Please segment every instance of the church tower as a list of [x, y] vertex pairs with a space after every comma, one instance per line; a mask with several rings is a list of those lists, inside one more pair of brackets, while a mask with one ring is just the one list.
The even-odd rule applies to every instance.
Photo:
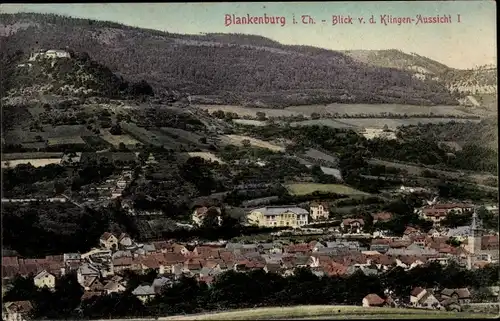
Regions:
[[470, 235], [468, 239], [469, 251], [472, 254], [477, 254], [481, 251], [482, 241], [482, 230], [479, 225], [479, 221], [475, 207], [472, 218], [471, 232]]
[[468, 269], [472, 269], [472, 266], [475, 261], [475, 257], [480, 253], [482, 245], [482, 230], [479, 225], [479, 222], [476, 210], [476, 208], [474, 208], [473, 216], [472, 217], [471, 232], [468, 238], [468, 250], [469, 254], [467, 257], [467, 265]]

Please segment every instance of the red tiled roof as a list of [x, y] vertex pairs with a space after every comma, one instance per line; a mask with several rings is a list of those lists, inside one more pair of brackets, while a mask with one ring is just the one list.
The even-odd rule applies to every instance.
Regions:
[[395, 263], [395, 259], [387, 255], [376, 255], [378, 256], [374, 256], [370, 257], [372, 263], [379, 264], [386, 266], [390, 266], [394, 264]]
[[104, 232], [102, 236], [100, 238], [101, 240], [106, 241], [112, 236], [113, 236], [113, 234], [109, 232]]
[[377, 221], [382, 221], [382, 222], [391, 220], [392, 218], [392, 213], [386, 212], [378, 212], [380, 213], [375, 213], [371, 214], [375, 223]]
[[302, 252], [309, 252], [310, 250], [310, 248], [308, 244], [294, 244], [286, 247], [285, 248], [285, 252], [291, 253]]
[[310, 207], [316, 207], [320, 205], [322, 205], [327, 211], [329, 208], [329, 207], [328, 203], [324, 202], [318, 202], [314, 201], [310, 203]]
[[450, 203], [446, 204], [437, 204], [433, 205], [433, 208], [440, 209], [448, 209], [461, 208], [465, 208], [465, 209], [469, 208], [473, 208], [473, 205], [469, 204], [461, 203]]
[[499, 236], [495, 235], [485, 235], [487, 236], [482, 236], [481, 241], [482, 249], [486, 250], [489, 249], [498, 249], [499, 247]]
[[372, 306], [380, 305], [384, 304], [385, 300], [384, 300], [379, 296], [376, 294], [375, 294], [371, 293], [373, 294], [369, 294], [363, 298], [367, 300], [369, 305]]
[[340, 276], [345, 275], [348, 268], [348, 267], [342, 264], [340, 264], [336, 262], [329, 262], [329, 263], [323, 266], [323, 271], [329, 276]]
[[350, 225], [356, 222], [357, 222], [361, 225], [364, 225], [364, 220], [362, 219], [345, 219], [341, 222], [345, 225]]
[[409, 226], [405, 229], [404, 234], [407, 235], [414, 233], [418, 233], [420, 231], [410, 226]]
[[15, 266], [19, 265], [18, 258], [17, 256], [13, 257], [2, 257], [2, 263], [1, 261], [2, 266]]
[[420, 287], [418, 287], [414, 288], [411, 292], [411, 296], [417, 297], [420, 293], [421, 293], [426, 289], [424, 289]]
[[165, 241], [156, 241], [158, 242], [153, 242], [155, 249], [160, 250], [173, 250], [173, 245]]
[[81, 300], [84, 300], [89, 299], [95, 296], [101, 296], [102, 294], [102, 292], [94, 291], [87, 291], [82, 295]]
[[131, 257], [119, 257], [121, 258], [116, 258], [112, 260], [114, 266], [129, 266], [133, 264], [133, 261]]
[[178, 253], [165, 253], [164, 256], [165, 262], [169, 264], [181, 263], [185, 261], [185, 257], [182, 254]]
[[392, 240], [388, 238], [374, 238], [376, 239], [372, 239], [371, 244], [373, 245], [377, 244], [375, 245], [384, 244], [388, 244], [392, 242]]

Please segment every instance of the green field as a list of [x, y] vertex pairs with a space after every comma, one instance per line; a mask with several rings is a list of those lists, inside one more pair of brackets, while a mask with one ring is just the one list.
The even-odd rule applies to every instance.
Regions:
[[311, 194], [316, 191], [321, 192], [334, 193], [346, 195], [368, 195], [370, 194], [355, 189], [345, 185], [337, 184], [329, 184], [307, 183], [294, 183], [290, 184], [286, 184], [285, 186], [288, 191], [293, 195], [306, 195]]
[[479, 314], [460, 312], [450, 312], [431, 310], [403, 309], [389, 308], [367, 308], [359, 306], [298, 306], [296, 307], [284, 307], [264, 308], [248, 309], [217, 313], [213, 313], [193, 315], [178, 316], [159, 318], [159, 320], [231, 320], [286, 319], [304, 320], [311, 319], [392, 319], [404, 318], [406, 319], [417, 318], [437, 318], [441, 319], [446, 318], [495, 318], [494, 314]]

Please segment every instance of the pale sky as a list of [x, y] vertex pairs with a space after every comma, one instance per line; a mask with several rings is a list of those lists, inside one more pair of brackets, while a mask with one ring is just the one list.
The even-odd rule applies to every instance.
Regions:
[[[407, 53], [414, 52], [438, 61], [455, 68], [471, 68], [478, 65], [491, 64], [496, 65], [496, 10], [494, 1], [435, 1], [335, 2], [297, 3], [168, 3], [56, 4], [0, 4], [0, 13], [29, 12], [52, 13], [92, 19], [113, 21], [129, 25], [178, 33], [244, 33], [264, 36], [284, 44], [309, 45], [335, 50], [374, 49], [399, 49]], [[380, 16], [385, 14], [397, 17], [409, 16], [415, 18], [419, 13], [423, 16], [452, 15], [452, 24], [430, 24], [384, 25], [380, 23]], [[287, 25], [224, 25], [224, 14], [233, 14], [246, 17], [247, 13], [251, 15], [285, 16]], [[353, 24], [331, 26], [332, 15], [353, 16]], [[299, 16], [309, 14], [318, 22], [314, 25], [303, 25]], [[378, 24], [370, 24], [368, 20], [373, 15]], [[357, 22], [360, 16], [365, 18], [365, 24]], [[292, 24], [292, 18], [295, 14], [298, 24]], [[461, 23], [456, 22], [460, 13]]]

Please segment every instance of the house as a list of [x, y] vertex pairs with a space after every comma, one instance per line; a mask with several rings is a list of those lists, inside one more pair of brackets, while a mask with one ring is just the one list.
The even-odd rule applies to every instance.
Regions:
[[78, 268], [77, 273], [77, 279], [79, 284], [85, 287], [85, 284], [91, 279], [100, 277], [100, 273], [99, 269], [92, 265], [88, 263], [84, 263]]
[[322, 219], [328, 219], [329, 217], [329, 207], [327, 203], [321, 202], [312, 202], [310, 205], [310, 215], [313, 220]]
[[106, 232], [100, 237], [99, 242], [99, 244], [103, 247], [107, 249], [117, 249], [118, 247], [118, 240], [115, 235], [111, 234], [113, 233]]
[[325, 244], [324, 246], [321, 242], [316, 241], [312, 241], [308, 244], [312, 252], [316, 252], [320, 249], [325, 248]]
[[348, 232], [352, 233], [352, 232], [356, 233], [360, 233], [362, 229], [364, 226], [364, 220], [362, 219], [344, 219], [341, 224], [341, 229]]
[[382, 254], [385, 254], [388, 250], [389, 252], [390, 246], [387, 244], [374, 244], [370, 245], [370, 251], [376, 251]]
[[300, 207], [292, 206], [266, 206], [268, 207], [259, 208], [252, 211], [248, 214], [247, 218], [248, 224], [267, 227], [282, 227], [287, 226], [295, 228], [301, 226], [308, 224], [308, 220], [309, 212]]
[[412, 291], [410, 295], [410, 303], [412, 306], [419, 307], [436, 308], [440, 308], [441, 306], [439, 302], [432, 292], [432, 290], [430, 289], [426, 289], [419, 287], [415, 287]]
[[40, 288], [44, 288], [45, 287], [49, 289], [54, 289], [55, 287], [55, 283], [56, 279], [54, 275], [50, 273], [45, 270], [43, 270], [34, 277], [34, 285]]
[[44, 57], [46, 58], [50, 58], [54, 59], [55, 58], [71, 58], [71, 57], [70, 53], [64, 50], [60, 50], [52, 49], [46, 51]]
[[122, 284], [118, 282], [111, 280], [104, 285], [104, 290], [108, 295], [112, 293], [120, 293], [125, 291], [126, 289], [126, 287]]
[[132, 239], [131, 239], [129, 235], [125, 233], [121, 233], [118, 239], [119, 244], [123, 247], [129, 247], [133, 245]]
[[393, 213], [385, 212], [380, 212], [378, 213], [372, 213], [371, 215], [373, 218], [373, 224], [375, 224], [378, 222], [386, 222], [391, 220], [393, 215], [391, 214]]
[[4, 303], [5, 313], [2, 317], [3, 320], [10, 321], [14, 321], [25, 320], [29, 318], [29, 315], [33, 309], [33, 306], [30, 301], [16, 301], [12, 302], [8, 302]]
[[443, 289], [441, 292], [441, 298], [444, 299], [452, 299], [456, 300], [459, 304], [466, 304], [470, 303], [471, 299], [471, 295], [468, 289], [466, 288], [461, 288], [457, 289]]
[[135, 296], [144, 303], [153, 298], [156, 294], [152, 286], [148, 285], [140, 285], [131, 292]]
[[434, 205], [426, 206], [419, 211], [420, 217], [424, 219], [429, 220], [433, 222], [435, 226], [440, 226], [440, 222], [444, 220], [449, 213], [453, 212], [459, 214], [463, 214], [473, 209], [473, 205], [469, 204], [436, 204]]
[[162, 277], [155, 279], [152, 284], [153, 291], [157, 294], [161, 292], [165, 287], [172, 287], [173, 285], [173, 281], [170, 279], [166, 277]]
[[369, 294], [363, 298], [362, 302], [362, 306], [365, 307], [380, 307], [384, 305], [386, 301], [376, 294], [372, 294], [374, 293], [370, 294]]
[[195, 208], [195, 209], [191, 217], [192, 220], [194, 224], [198, 226], [202, 226], [205, 218], [209, 215], [213, 215], [217, 217], [217, 224], [220, 226], [222, 223], [221, 209], [218, 207], [213, 206], [211, 207], [201, 207]]

